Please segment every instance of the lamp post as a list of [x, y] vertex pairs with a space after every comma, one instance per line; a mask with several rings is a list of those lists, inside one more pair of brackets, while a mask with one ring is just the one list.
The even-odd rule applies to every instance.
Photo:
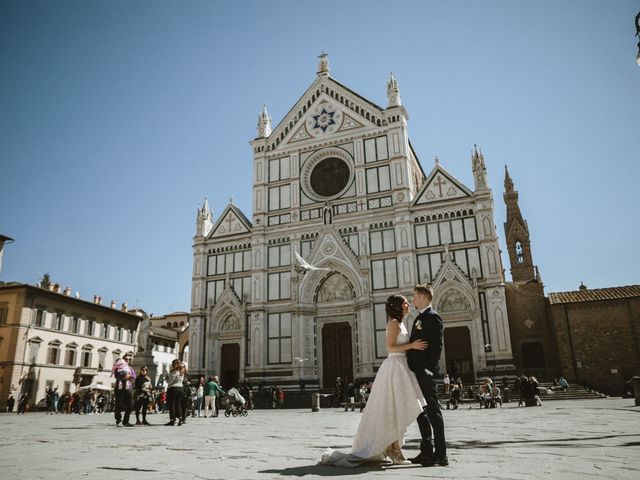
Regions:
[[636, 15], [635, 19], [636, 35], [634, 35], [638, 37], [638, 53], [636, 59], [638, 65], [640, 66], [640, 12]]

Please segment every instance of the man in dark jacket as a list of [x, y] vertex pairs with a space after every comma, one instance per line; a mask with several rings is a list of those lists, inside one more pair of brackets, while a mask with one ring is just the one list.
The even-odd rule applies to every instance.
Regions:
[[436, 384], [434, 378], [439, 372], [439, 362], [443, 346], [443, 324], [441, 318], [431, 305], [433, 294], [431, 287], [427, 285], [415, 285], [414, 290], [413, 302], [418, 314], [413, 324], [409, 342], [420, 340], [426, 341], [428, 345], [425, 350], [407, 350], [407, 357], [409, 368], [414, 372], [427, 405], [417, 418], [417, 422], [421, 433], [422, 439], [420, 446], [420, 454], [410, 461], [425, 466], [444, 466], [448, 465], [446, 450], [443, 418], [436, 392]]

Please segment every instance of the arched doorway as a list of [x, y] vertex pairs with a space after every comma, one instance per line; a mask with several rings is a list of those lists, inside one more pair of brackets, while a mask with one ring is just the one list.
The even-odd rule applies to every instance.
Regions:
[[322, 329], [322, 344], [323, 388], [334, 388], [337, 376], [342, 378], [343, 382], [353, 381], [353, 367], [351, 333], [351, 328], [348, 322], [341, 322], [325, 324]]
[[446, 371], [452, 378], [456, 378], [460, 377], [464, 383], [475, 383], [475, 373], [473, 365], [473, 360], [469, 328], [463, 326], [461, 327], [447, 327], [444, 331], [444, 341], [446, 364]]
[[240, 345], [236, 343], [230, 343], [228, 344], [223, 344], [221, 348], [221, 356], [220, 379], [224, 389], [227, 389], [238, 385], [240, 369]]

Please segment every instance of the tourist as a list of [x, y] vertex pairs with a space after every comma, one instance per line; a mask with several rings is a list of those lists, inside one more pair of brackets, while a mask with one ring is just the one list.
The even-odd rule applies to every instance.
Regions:
[[461, 390], [458, 384], [454, 384], [451, 390], [449, 400], [447, 401], [446, 408], [448, 411], [452, 406], [454, 410], [459, 408], [459, 404], [461, 399]]
[[445, 394], [449, 394], [450, 390], [450, 385], [451, 381], [449, 375], [447, 374], [446, 373], [443, 380], [444, 388], [444, 392]]
[[186, 369], [180, 360], [176, 359], [172, 362], [171, 370], [163, 375], [163, 379], [167, 382], [167, 401], [170, 418], [169, 422], [164, 425], [168, 426], [172, 426], [176, 424], [176, 420], [178, 420], [178, 427], [183, 424], [182, 404], [184, 389], [184, 385], [183, 385]]
[[[146, 419], [149, 404], [152, 398], [151, 385], [151, 380], [149, 376], [148, 369], [145, 365], [140, 370], [135, 382], [135, 407], [136, 425], [150, 425]], [[142, 422], [140, 419], [140, 415], [142, 415]]]
[[[121, 421], [124, 427], [134, 427], [129, 421], [132, 408], [132, 397], [133, 383], [136, 378], [136, 371], [129, 365], [132, 358], [131, 354], [127, 354], [121, 359], [117, 359], [112, 369], [112, 372], [116, 379], [115, 384], [115, 404], [114, 409], [116, 426], [120, 426]], [[74, 404], [76, 406], [76, 413], [80, 406], [80, 398], [76, 397], [77, 393], [74, 396]], [[124, 419], [122, 416], [122, 410], [124, 410]]]
[[204, 391], [205, 377], [201, 376], [198, 383], [196, 397], [197, 415], [199, 419], [202, 415], [202, 411], [204, 398]]

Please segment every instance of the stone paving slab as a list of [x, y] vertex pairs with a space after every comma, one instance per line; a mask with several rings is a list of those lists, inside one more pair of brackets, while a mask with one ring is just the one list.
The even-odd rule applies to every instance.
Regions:
[[[345, 412], [341, 409], [327, 409], [314, 413], [309, 410], [254, 410], [246, 417], [192, 418], [182, 427], [164, 427], [167, 415], [149, 415], [152, 427], [116, 428], [111, 414], [85, 416], [32, 413], [26, 415], [0, 414], [0, 474], [2, 479], [160, 479], [313, 479], [326, 477], [375, 478], [527, 479], [531, 478], [562, 479], [639, 479], [640, 475], [640, 408], [633, 406], [633, 399], [609, 399], [554, 401], [537, 408], [518, 408], [512, 402], [501, 409], [483, 409], [463, 407], [455, 411], [444, 411], [450, 467], [387, 467], [375, 464], [355, 469], [336, 468], [317, 464], [326, 447], [348, 451], [360, 418], [359, 412]], [[406, 457], [418, 453], [419, 433], [415, 423], [410, 427], [404, 449]]]

